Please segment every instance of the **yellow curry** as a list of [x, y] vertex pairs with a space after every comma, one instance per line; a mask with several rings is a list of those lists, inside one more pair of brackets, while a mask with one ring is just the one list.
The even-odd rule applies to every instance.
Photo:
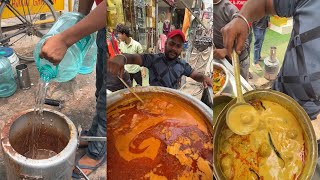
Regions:
[[116, 180], [121, 179], [154, 179], [158, 180], [173, 179], [181, 180], [188, 179], [192, 179], [211, 180], [213, 175], [212, 169], [213, 155], [212, 130], [204, 120], [204, 116], [187, 103], [172, 95], [159, 93], [155, 94], [142, 93], [138, 95], [141, 96], [144, 102], [143, 104], [129, 96], [125, 98], [126, 100], [107, 109], [107, 130], [108, 134], [107, 145], [107, 155], [108, 159], [107, 168], [107, 178]]
[[288, 110], [276, 103], [269, 101], [263, 101], [255, 100], [250, 103], [258, 110], [256, 116], [259, 120], [259, 123], [256, 129], [248, 135], [238, 135], [234, 133], [226, 126], [224, 128], [220, 137], [218, 157], [220, 161], [220, 166], [227, 179], [237, 179], [241, 180], [248, 179], [263, 179], [267, 180], [272, 179], [298, 179], [303, 169], [305, 158], [305, 149], [303, 133], [298, 121], [296, 119]]
[[248, 104], [243, 104], [235, 106], [231, 111], [229, 109], [229, 114], [226, 121], [229, 128], [235, 133], [239, 135], [246, 135], [251, 133], [252, 132], [258, 127], [259, 123], [259, 115], [257, 111], [256, 111], [254, 107]]

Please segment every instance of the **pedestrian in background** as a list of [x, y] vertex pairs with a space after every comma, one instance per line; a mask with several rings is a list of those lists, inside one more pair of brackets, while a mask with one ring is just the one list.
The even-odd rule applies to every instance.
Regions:
[[262, 71], [262, 69], [260, 65], [258, 63], [260, 59], [261, 61], [261, 54], [262, 46], [264, 41], [266, 30], [268, 27], [270, 16], [265, 16], [259, 20], [252, 23], [252, 27], [255, 41], [254, 42], [254, 62], [253, 64], [257, 71]]
[[[122, 24], [118, 24], [116, 28], [117, 35], [121, 42], [120, 43], [120, 49], [121, 53], [132, 54], [141, 54], [143, 53], [143, 49], [141, 44], [133, 39], [131, 36], [130, 31], [128, 27]], [[135, 80], [138, 85], [142, 86], [142, 78], [146, 77], [146, 70], [145, 68], [138, 65], [132, 64], [126, 64], [125, 66], [125, 70], [129, 73], [131, 81], [133, 82], [133, 78]]]

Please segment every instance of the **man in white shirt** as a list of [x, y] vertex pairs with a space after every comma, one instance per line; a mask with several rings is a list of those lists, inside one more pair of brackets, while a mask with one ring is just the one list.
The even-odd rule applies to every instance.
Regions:
[[[119, 24], [118, 26], [117, 24], [116, 30], [118, 34], [118, 38], [121, 40], [120, 45], [120, 49], [121, 53], [134, 54], [139, 54], [143, 53], [143, 49], [140, 43], [132, 39], [129, 28], [123, 25], [124, 24]], [[140, 67], [139, 65], [138, 65], [129, 64], [125, 65], [125, 70], [130, 74], [130, 78], [133, 83], [133, 79], [135, 80], [138, 85], [142, 86], [142, 77], [145, 77], [146, 75], [146, 70], [144, 67]]]

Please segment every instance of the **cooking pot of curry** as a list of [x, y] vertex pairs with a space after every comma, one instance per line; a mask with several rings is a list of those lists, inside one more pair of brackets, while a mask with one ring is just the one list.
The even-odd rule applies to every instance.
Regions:
[[196, 179], [211, 180], [213, 177], [213, 113], [211, 109], [199, 100], [189, 95], [176, 90], [162, 87], [137, 87], [133, 90], [143, 99], [143, 103], [136, 98], [127, 89], [114, 92], [107, 97], [107, 130], [108, 134], [107, 141], [107, 156], [108, 160], [107, 165], [107, 179], [114, 179]]
[[[227, 110], [237, 101], [234, 98], [218, 116], [214, 129], [214, 174], [217, 179], [263, 179], [267, 180], [272, 179], [299, 179], [303, 180], [310, 179], [315, 171], [317, 155], [317, 144], [315, 134], [310, 120], [308, 116], [301, 106], [290, 97], [282, 93], [271, 90], [257, 90], [248, 92], [244, 96], [245, 100], [253, 106], [257, 112], [255, 118], [258, 122], [257, 128], [249, 134], [241, 136], [234, 133], [229, 129], [226, 123], [226, 116]], [[251, 123], [249, 122], [235, 121], [242, 123]]]

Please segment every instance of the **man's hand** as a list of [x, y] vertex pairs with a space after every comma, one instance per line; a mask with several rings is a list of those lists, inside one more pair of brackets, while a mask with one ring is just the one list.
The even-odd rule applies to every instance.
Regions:
[[213, 50], [213, 57], [216, 59], [224, 59], [227, 55], [227, 49], [223, 48], [224, 49], [217, 49]]
[[194, 71], [193, 71], [189, 77], [193, 79], [198, 82], [202, 82], [204, 86], [204, 88], [207, 88], [208, 86], [212, 86], [212, 82], [211, 78], [201, 73]]
[[114, 75], [116, 76], [120, 76], [122, 79], [122, 77], [124, 73], [125, 58], [122, 56], [118, 55], [114, 57], [113, 58], [108, 60], [107, 63], [107, 68], [108, 72], [109, 72]]
[[39, 56], [43, 59], [43, 58], [46, 59], [55, 65], [58, 65], [64, 57], [68, 48], [68, 46], [60, 34], [58, 34], [56, 35], [51, 37], [45, 41], [43, 45]]
[[[233, 57], [231, 56], [233, 49], [234, 46], [237, 53], [238, 54], [242, 53], [241, 52], [245, 47], [245, 42], [249, 33], [248, 30], [247, 24], [246, 23], [243, 19], [239, 18], [235, 18], [225, 26], [223, 27], [221, 31], [223, 36], [223, 40], [224, 46], [227, 50], [227, 54], [229, 57]], [[236, 45], [235, 43], [236, 41]]]
[[203, 84], [205, 89], [206, 88], [209, 86], [212, 87], [212, 79], [210, 77], [206, 76], [204, 78]]
[[144, 79], [146, 76], [146, 68], [144, 67], [142, 67], [141, 71], [141, 75]]

